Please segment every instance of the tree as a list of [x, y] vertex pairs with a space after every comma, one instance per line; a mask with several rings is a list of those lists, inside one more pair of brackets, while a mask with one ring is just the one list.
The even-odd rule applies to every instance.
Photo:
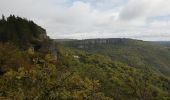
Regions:
[[2, 21], [5, 21], [5, 17], [6, 16], [2, 15]]

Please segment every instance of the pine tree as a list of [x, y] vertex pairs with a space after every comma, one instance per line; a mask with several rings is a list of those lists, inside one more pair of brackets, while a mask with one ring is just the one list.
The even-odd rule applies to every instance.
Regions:
[[2, 16], [2, 20], [5, 20], [5, 16], [3, 14]]

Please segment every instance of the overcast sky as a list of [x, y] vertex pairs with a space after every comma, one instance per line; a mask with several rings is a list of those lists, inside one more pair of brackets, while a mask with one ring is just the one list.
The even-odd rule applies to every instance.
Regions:
[[14, 14], [32, 20], [47, 30], [47, 34], [52, 38], [75, 38], [79, 39], [90, 38], [133, 38], [147, 40], [170, 40], [170, 0], [0, 0], [0, 14], [4, 14], [5, 16], [9, 16], [9, 14]]

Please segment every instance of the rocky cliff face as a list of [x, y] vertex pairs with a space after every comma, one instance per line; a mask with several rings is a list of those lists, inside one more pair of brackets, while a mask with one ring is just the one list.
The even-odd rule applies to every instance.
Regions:
[[122, 43], [120, 44], [125, 44], [133, 39], [121, 38], [108, 38], [106, 39], [91, 39], [81, 40], [73, 41], [73, 46], [75, 46], [79, 48], [88, 48], [90, 46], [101, 44], [117, 44]]

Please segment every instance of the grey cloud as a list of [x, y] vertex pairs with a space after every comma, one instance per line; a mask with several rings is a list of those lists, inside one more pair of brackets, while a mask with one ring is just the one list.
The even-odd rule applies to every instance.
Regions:
[[151, 2], [146, 2], [149, 0], [145, 1], [147, 0], [130, 0], [126, 6], [124, 7], [120, 13], [120, 19], [125, 20], [130, 20], [147, 16], [148, 12], [149, 14], [150, 9], [149, 9], [151, 6], [151, 4], [148, 4]]
[[15, 14], [20, 16], [25, 17], [34, 21], [38, 24], [42, 26], [47, 29], [48, 35], [52, 38], [77, 38], [81, 39], [84, 38], [88, 38], [119, 37], [126, 37], [131, 38], [150, 39], [154, 39], [159, 37], [161, 39], [166, 37], [161, 35], [167, 32], [166, 39], [169, 38], [170, 34], [170, 22], [163, 21], [155, 19], [151, 22], [145, 19], [151, 18], [155, 16], [165, 16], [169, 14], [170, 8], [168, 4], [170, 1], [166, 0], [72, 0], [72, 3], [68, 0], [0, 0], [0, 14], [4, 14], [8, 16], [10, 14]]
[[170, 6], [168, 6], [170, 2], [169, 0], [129, 0], [129, 1], [120, 12], [120, 19], [125, 20], [133, 20], [143, 18], [145, 19], [156, 16], [165, 16], [169, 14], [170, 14], [169, 9], [170, 11]]

